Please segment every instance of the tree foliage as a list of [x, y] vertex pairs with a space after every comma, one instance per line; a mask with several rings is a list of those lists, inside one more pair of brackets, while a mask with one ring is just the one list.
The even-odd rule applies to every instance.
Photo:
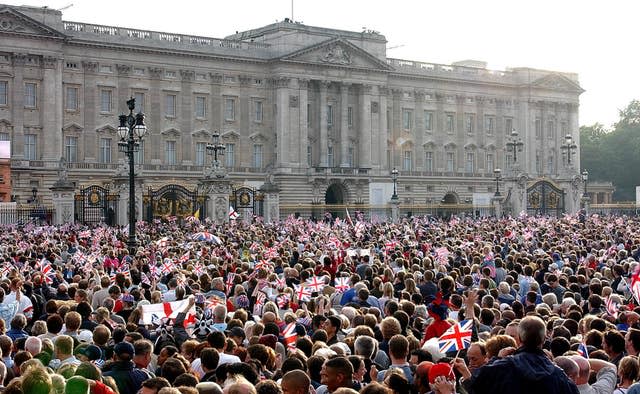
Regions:
[[589, 172], [589, 179], [595, 181], [611, 181], [616, 188], [614, 195], [615, 200], [620, 201], [635, 200], [635, 187], [640, 185], [640, 100], [634, 100], [624, 109], [619, 111], [621, 117], [611, 130], [607, 130], [603, 125], [597, 124], [580, 127], [581, 155], [582, 166]]

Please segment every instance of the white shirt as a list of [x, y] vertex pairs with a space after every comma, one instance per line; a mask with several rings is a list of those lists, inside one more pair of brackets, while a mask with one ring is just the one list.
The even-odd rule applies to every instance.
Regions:
[[219, 359], [218, 366], [221, 365], [229, 363], [239, 363], [242, 361], [237, 356], [224, 353], [220, 353], [219, 355]]

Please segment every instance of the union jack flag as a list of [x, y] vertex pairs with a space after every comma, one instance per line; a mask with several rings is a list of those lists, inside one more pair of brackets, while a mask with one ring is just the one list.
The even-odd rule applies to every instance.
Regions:
[[194, 267], [194, 273], [199, 277], [203, 275], [204, 273], [204, 267], [200, 264], [196, 264]]
[[435, 253], [437, 261], [441, 264], [446, 264], [448, 260], [449, 252], [449, 250], [445, 247], [440, 247], [435, 250]]
[[334, 282], [336, 290], [340, 292], [344, 292], [350, 289], [350, 278], [346, 277], [336, 277]]
[[161, 267], [161, 272], [164, 274], [168, 274], [172, 272], [175, 268], [174, 264], [173, 263], [170, 259], [165, 259]]
[[283, 277], [276, 277], [275, 282], [271, 283], [274, 284], [276, 287], [276, 289], [281, 289], [286, 287], [286, 279]]
[[188, 250], [186, 253], [181, 256], [178, 260], [180, 263], [184, 263], [188, 261], [190, 257], [190, 253]]
[[86, 231], [81, 231], [78, 233], [78, 237], [81, 238], [90, 238], [91, 236], [91, 231], [89, 230], [84, 230]]
[[44, 262], [41, 267], [41, 271], [47, 284], [51, 284], [53, 283], [53, 279], [55, 276], [55, 271], [49, 262], [45, 260], [45, 264]]
[[290, 296], [287, 294], [282, 294], [278, 296], [277, 295], [276, 301], [277, 299], [277, 304], [280, 308], [284, 308], [288, 304], [290, 300]]
[[442, 353], [446, 353], [463, 349], [465, 349], [470, 346], [471, 342], [472, 334], [473, 320], [469, 319], [460, 322], [449, 328], [438, 340], [439, 350]]
[[266, 260], [260, 260], [255, 263], [254, 268], [256, 271], [260, 269], [268, 269], [270, 265]]
[[289, 350], [296, 350], [297, 333], [295, 329], [296, 328], [296, 324], [297, 323], [293, 322], [286, 326], [282, 332], [285, 344]]
[[619, 306], [617, 302], [613, 301], [611, 297], [609, 295], [606, 300], [605, 302], [606, 308], [607, 313], [613, 317], [617, 319]]
[[254, 305], [253, 314], [256, 315], [260, 316], [262, 313], [263, 307], [266, 299], [266, 295], [262, 292], [258, 292], [256, 296], [256, 300]]
[[150, 286], [151, 286], [151, 282], [148, 276], [144, 273], [142, 273], [141, 276], [141, 283], [146, 284]]
[[306, 281], [307, 286], [313, 291], [311, 292], [320, 292], [325, 286], [325, 284], [321, 277], [315, 276], [313, 276]]
[[587, 346], [582, 342], [578, 345], [577, 351], [581, 356], [585, 358], [589, 358], [589, 355]]
[[233, 288], [234, 285], [235, 273], [228, 273], [226, 282], [227, 294], [229, 294]]
[[311, 291], [303, 284], [301, 285], [294, 285], [295, 290], [298, 300], [307, 302], [310, 301], [311, 297]]

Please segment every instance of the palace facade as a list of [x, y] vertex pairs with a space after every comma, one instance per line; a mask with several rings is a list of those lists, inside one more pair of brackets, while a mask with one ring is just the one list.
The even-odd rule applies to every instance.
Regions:
[[[502, 169], [502, 194], [507, 204], [519, 182], [547, 181], [561, 189], [577, 182], [580, 166], [579, 149], [569, 150], [570, 163], [562, 148], [568, 134], [579, 147], [578, 115], [580, 88], [577, 74], [525, 68], [491, 71], [480, 61], [461, 61], [448, 66], [386, 57], [386, 37], [375, 31], [354, 32], [309, 26], [287, 20], [221, 39], [64, 21], [60, 12], [45, 8], [0, 6], [0, 140], [11, 140], [11, 171], [13, 200], [26, 203], [35, 187], [45, 203], [51, 196], [49, 189], [59, 178], [61, 157], [66, 161], [65, 175], [80, 188], [93, 184], [109, 186], [126, 171], [123, 154], [118, 151], [118, 115], [126, 111], [126, 100], [135, 97], [137, 110], [144, 112], [149, 132], [135, 158], [140, 190], [175, 183], [194, 189], [212, 163], [206, 148], [216, 131], [226, 149], [221, 161], [230, 183], [258, 188], [266, 182], [277, 188], [281, 207], [315, 204], [360, 204], [378, 207], [388, 203], [393, 192], [392, 168], [398, 169], [397, 192], [401, 204], [409, 206], [444, 202], [454, 204], [488, 201], [496, 187], [494, 168]], [[523, 143], [515, 163], [507, 145], [516, 140]]]

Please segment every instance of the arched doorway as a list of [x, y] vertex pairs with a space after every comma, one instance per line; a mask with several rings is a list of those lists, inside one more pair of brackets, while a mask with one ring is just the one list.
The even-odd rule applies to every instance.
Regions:
[[346, 190], [343, 184], [335, 183], [330, 185], [327, 189], [325, 193], [325, 204], [326, 206], [325, 219], [328, 219], [327, 214], [330, 214], [332, 219], [334, 219], [337, 217], [344, 217], [345, 210], [341, 207], [336, 207], [336, 205], [341, 205], [345, 203], [346, 199]]
[[459, 204], [459, 199], [456, 193], [452, 192], [447, 192], [441, 201], [442, 208], [439, 216], [446, 218], [450, 218], [452, 215], [456, 214], [458, 209], [457, 205]]
[[458, 204], [459, 203], [457, 195], [454, 193], [450, 192], [446, 194], [442, 200], [442, 203], [448, 205]]

